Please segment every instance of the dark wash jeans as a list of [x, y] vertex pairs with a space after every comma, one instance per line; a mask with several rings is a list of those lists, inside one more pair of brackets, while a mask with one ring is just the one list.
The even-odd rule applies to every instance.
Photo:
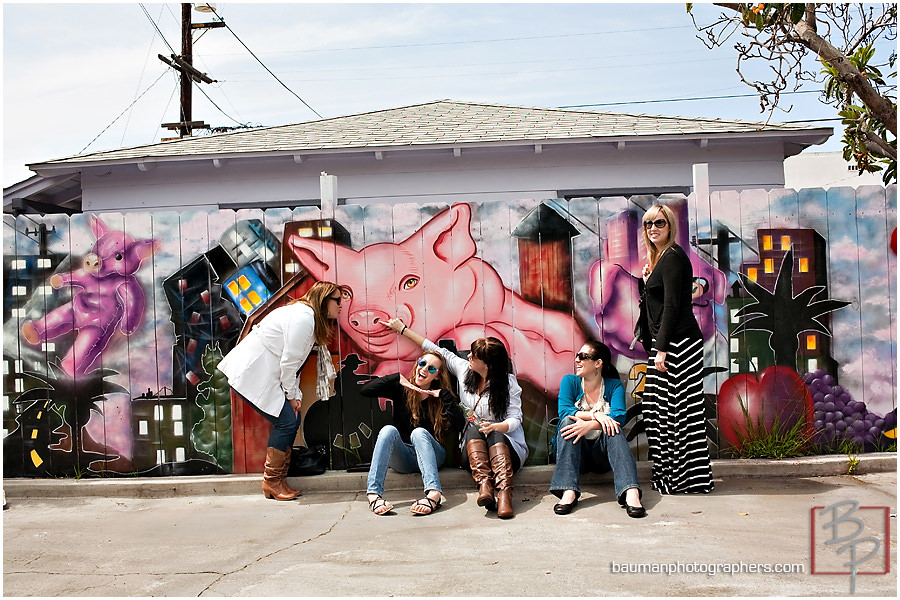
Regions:
[[[582, 437], [577, 443], [564, 439], [561, 432], [557, 434], [557, 459], [550, 486], [551, 493], [561, 498], [564, 490], [575, 490], [577, 499], [581, 493], [579, 482], [580, 474], [588, 472], [604, 473], [613, 470], [615, 496], [620, 503], [624, 504], [626, 491], [631, 488], [637, 488], [640, 494], [635, 460], [624, 434], [621, 430], [611, 437], [602, 432], [596, 440], [587, 440]], [[567, 425], [574, 422], [573, 417], [565, 417], [559, 426], [560, 430]]]
[[262, 411], [252, 403], [235, 390], [236, 394], [243, 399], [246, 404], [251, 407], [273, 425], [273, 428], [268, 439], [267, 447], [271, 447], [281, 451], [285, 451], [292, 446], [301, 422], [301, 417], [296, 415], [289, 402], [285, 399], [281, 412], [277, 418]]

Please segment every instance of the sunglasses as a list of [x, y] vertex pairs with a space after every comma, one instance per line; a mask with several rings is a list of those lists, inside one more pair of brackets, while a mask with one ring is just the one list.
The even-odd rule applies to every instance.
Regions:
[[655, 226], [660, 229], [668, 225], [668, 222], [664, 219], [659, 219], [652, 221], [644, 221], [643, 224], [644, 228], [648, 230]]
[[575, 355], [576, 359], [581, 361], [588, 360], [597, 360], [597, 357], [595, 357], [583, 352], [580, 352]]
[[438, 368], [434, 366], [429, 364], [424, 358], [420, 358], [417, 363], [419, 367], [427, 367], [428, 374], [435, 374], [438, 370]]
[[339, 307], [340, 305], [341, 307], [342, 300], [342, 296], [338, 295], [340, 296], [334, 297], [335, 296], [329, 297], [329, 299], [335, 301]]

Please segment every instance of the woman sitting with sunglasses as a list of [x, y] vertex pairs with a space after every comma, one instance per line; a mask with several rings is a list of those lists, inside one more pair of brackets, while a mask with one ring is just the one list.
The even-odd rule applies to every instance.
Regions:
[[372, 512], [381, 516], [392, 510], [393, 506], [382, 498], [388, 466], [400, 473], [421, 472], [426, 495], [411, 506], [411, 512], [418, 515], [427, 515], [439, 508], [442, 501], [442, 490], [438, 474], [439, 467], [445, 462], [446, 454], [443, 443], [452, 430], [461, 431], [465, 423], [456, 399], [450, 390], [451, 385], [443, 357], [438, 352], [428, 351], [419, 358], [407, 379], [398, 373], [368, 381], [361, 389], [362, 396], [387, 398], [393, 401], [393, 424], [384, 426], [377, 436], [367, 482], [367, 496]]
[[384, 325], [429, 351], [439, 351], [459, 382], [459, 394], [467, 416], [461, 446], [479, 490], [477, 504], [490, 510], [496, 510], [499, 518], [506, 519], [515, 516], [512, 501], [513, 475], [525, 462], [528, 450], [522, 426], [521, 388], [511, 371], [509, 355], [503, 343], [495, 337], [480, 338], [472, 342], [470, 355], [467, 360], [425, 338], [407, 327], [401, 320], [394, 318]]
[[630, 517], [639, 518], [647, 514], [641, 504], [642, 493], [639, 487], [635, 460], [622, 429], [625, 421], [625, 389], [613, 364], [609, 348], [601, 342], [587, 340], [575, 358], [575, 375], [565, 375], [561, 381], [558, 402], [559, 427], [556, 443], [557, 450], [556, 463], [549, 490], [561, 500], [554, 507], [554, 513], [561, 515], [568, 514], [577, 505], [580, 494], [579, 479], [580, 473], [591, 471], [599, 473], [613, 472], [615, 493], [618, 501]]

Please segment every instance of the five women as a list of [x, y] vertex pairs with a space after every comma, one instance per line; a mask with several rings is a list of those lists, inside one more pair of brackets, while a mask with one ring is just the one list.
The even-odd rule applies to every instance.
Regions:
[[[509, 354], [501, 341], [490, 336], [474, 340], [467, 360], [423, 337], [395, 318], [381, 323], [425, 349], [407, 379], [398, 373], [370, 381], [361, 389], [364, 396], [391, 398], [393, 402], [393, 422], [378, 433], [368, 478], [367, 495], [372, 511], [381, 516], [394, 507], [382, 498], [387, 469], [422, 473], [425, 496], [410, 508], [414, 514], [427, 515], [439, 508], [443, 499], [438, 470], [445, 460], [444, 442], [453, 430], [462, 431], [461, 448], [478, 489], [477, 503], [505, 519], [515, 516], [512, 501], [513, 478], [529, 454], [522, 425], [521, 388], [512, 372]], [[647, 253], [641, 284], [652, 342], [641, 407], [653, 465], [650, 485], [662, 494], [712, 491], [713, 485], [706, 435], [702, 381], [703, 352], [702, 336], [692, 311], [692, 267], [686, 252], [676, 243], [677, 227], [673, 211], [665, 205], [653, 205], [643, 216], [643, 236]], [[262, 490], [268, 499], [289, 500], [301, 494], [286, 483], [291, 446], [298, 429], [301, 397], [296, 375], [315, 343], [319, 347], [318, 395], [328, 398], [334, 370], [327, 347], [334, 334], [341, 309], [342, 291], [335, 283], [317, 281], [304, 296], [270, 312], [218, 365], [237, 394], [274, 425], [267, 446]], [[556, 464], [550, 489], [561, 501], [554, 506], [556, 514], [567, 514], [577, 505], [580, 494], [579, 473], [612, 470], [617, 500], [631, 517], [645, 516], [634, 458], [623, 432], [625, 410], [624, 389], [607, 346], [592, 340], [585, 343], [575, 358], [575, 375], [565, 375], [560, 384]], [[449, 372], [459, 380], [459, 402], [450, 391]]]
[[642, 401], [642, 413], [645, 424], [650, 454], [653, 462], [651, 486], [662, 494], [689, 492], [709, 493], [714, 488], [707, 442], [702, 378], [703, 358], [703, 339], [692, 310], [693, 275], [689, 257], [677, 243], [677, 227], [674, 212], [665, 205], [654, 205], [643, 215], [643, 234], [648, 261], [643, 270], [643, 285], [646, 295], [645, 303], [652, 342]]

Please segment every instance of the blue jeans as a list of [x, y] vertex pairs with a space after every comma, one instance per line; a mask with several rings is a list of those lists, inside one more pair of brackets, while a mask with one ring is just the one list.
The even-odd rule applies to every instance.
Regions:
[[285, 451], [292, 446], [298, 430], [301, 424], [301, 417], [296, 415], [289, 402], [285, 399], [281, 412], [277, 418], [260, 410], [235, 390], [236, 394], [243, 399], [246, 404], [254, 408], [254, 410], [272, 424], [273, 428], [268, 439], [267, 447], [272, 447], [280, 451]]
[[[587, 440], [582, 437], [577, 443], [564, 439], [561, 432], [557, 434], [557, 459], [550, 486], [551, 493], [561, 498], [564, 490], [575, 490], [577, 499], [580, 495], [579, 478], [580, 473], [591, 471], [601, 474], [613, 470], [615, 495], [620, 504], [624, 504], [626, 490], [636, 487], [642, 496], [639, 486], [635, 460], [622, 430], [611, 437], [602, 432], [596, 440]], [[560, 424], [560, 429], [575, 421], [572, 417], [565, 417]]]
[[421, 473], [425, 491], [433, 490], [442, 491], [437, 469], [445, 462], [446, 451], [426, 429], [414, 428], [410, 436], [411, 444], [403, 441], [397, 428], [392, 425], [387, 425], [382, 428], [377, 437], [368, 474], [367, 493], [383, 494], [385, 477], [389, 466], [399, 473]]

